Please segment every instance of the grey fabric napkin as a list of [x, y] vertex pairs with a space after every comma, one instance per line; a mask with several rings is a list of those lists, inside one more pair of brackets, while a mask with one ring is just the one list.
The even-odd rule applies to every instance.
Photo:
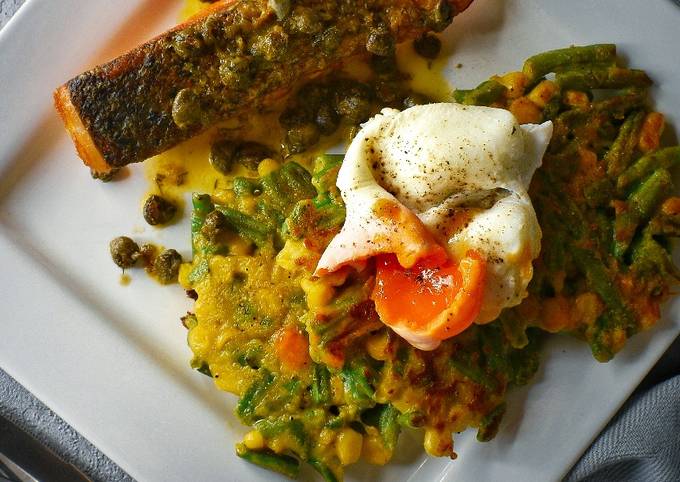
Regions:
[[629, 401], [588, 450], [566, 478], [564, 482], [653, 481], [680, 481], [680, 375], [655, 386], [646, 392]]

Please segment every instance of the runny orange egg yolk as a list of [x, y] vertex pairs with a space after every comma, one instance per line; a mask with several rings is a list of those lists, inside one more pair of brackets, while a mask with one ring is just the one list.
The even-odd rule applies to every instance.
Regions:
[[477, 251], [469, 250], [465, 257], [456, 263], [441, 253], [421, 259], [411, 268], [403, 268], [393, 253], [376, 256], [376, 284], [371, 296], [375, 303], [376, 309], [382, 321], [391, 326], [399, 326], [407, 329], [415, 334], [437, 340], [443, 340], [459, 334], [473, 323], [480, 310], [484, 291], [486, 270], [484, 258]]

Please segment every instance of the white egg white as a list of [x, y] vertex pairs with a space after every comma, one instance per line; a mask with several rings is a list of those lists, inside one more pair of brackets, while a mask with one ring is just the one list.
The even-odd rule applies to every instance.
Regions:
[[[552, 134], [552, 125], [549, 121], [539, 125], [520, 125], [508, 110], [446, 103], [412, 107], [401, 112], [388, 108], [365, 123], [349, 147], [336, 181], [348, 210], [344, 226], [325, 251], [317, 267], [317, 272], [330, 272], [346, 264], [362, 260], [385, 251], [384, 238], [401, 235], [377, 216], [373, 208], [378, 200], [396, 201], [415, 214], [454, 259], [463, 257], [469, 249], [475, 249], [487, 259], [487, 279], [482, 308], [476, 322], [485, 323], [494, 320], [503, 308], [518, 305], [526, 295], [526, 288], [532, 277], [532, 260], [539, 255], [541, 232], [527, 190], [534, 172], [539, 166]], [[412, 342], [430, 350], [438, 344], [414, 334]], [[410, 335], [401, 328], [398, 332], [408, 340]]]

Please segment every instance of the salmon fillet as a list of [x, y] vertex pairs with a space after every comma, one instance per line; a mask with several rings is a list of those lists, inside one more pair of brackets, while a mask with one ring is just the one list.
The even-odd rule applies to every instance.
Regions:
[[143, 160], [162, 152], [228, 118], [263, 108], [290, 91], [296, 84], [342, 64], [347, 57], [380, 48], [381, 42], [400, 42], [415, 38], [427, 31], [442, 31], [454, 16], [467, 8], [473, 0], [293, 0], [286, 11], [274, 11], [267, 0], [220, 0], [193, 18], [113, 60], [81, 74], [65, 83], [54, 92], [54, 103], [82, 159], [96, 174], [103, 175], [114, 169]]

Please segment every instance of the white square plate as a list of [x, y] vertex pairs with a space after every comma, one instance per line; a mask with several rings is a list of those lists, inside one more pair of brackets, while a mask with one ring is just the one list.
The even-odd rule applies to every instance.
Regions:
[[[110, 262], [107, 245], [111, 238], [122, 233], [182, 248], [188, 256], [188, 229], [184, 224], [161, 231], [145, 228], [138, 208], [147, 184], [138, 165], [126, 181], [107, 184], [92, 181], [78, 159], [51, 105], [51, 90], [81, 71], [109, 59], [177, 22], [181, 0], [29, 0], [0, 35], [0, 248], [2, 320], [0, 324], [0, 365], [139, 481], [273, 480], [273, 475], [236, 458], [232, 445], [245, 431], [232, 414], [235, 398], [214, 389], [210, 380], [189, 369], [185, 332], [178, 319], [190, 306], [179, 287], [161, 289], [139, 274], [128, 288], [118, 285], [119, 270]], [[348, 480], [557, 480], [562, 477], [680, 331], [680, 299], [668, 304], [663, 320], [650, 332], [636, 336], [611, 364], [597, 364], [584, 345], [568, 337], [553, 336], [545, 348], [541, 369], [530, 386], [513, 392], [498, 438], [480, 445], [469, 432], [457, 437], [458, 461], [425, 458], [415, 435], [406, 433], [394, 462], [384, 469], [359, 466], [349, 471]], [[676, 48], [680, 43], [680, 9], [669, 0], [607, 0], [593, 1], [533, 0], [476, 0], [470, 10], [457, 18], [445, 37], [454, 54], [446, 72], [453, 84], [467, 88], [495, 73], [518, 69], [524, 59], [534, 53], [573, 44], [616, 42], [635, 67], [645, 68], [657, 82], [653, 97], [672, 125], [680, 123], [680, 64]]]

